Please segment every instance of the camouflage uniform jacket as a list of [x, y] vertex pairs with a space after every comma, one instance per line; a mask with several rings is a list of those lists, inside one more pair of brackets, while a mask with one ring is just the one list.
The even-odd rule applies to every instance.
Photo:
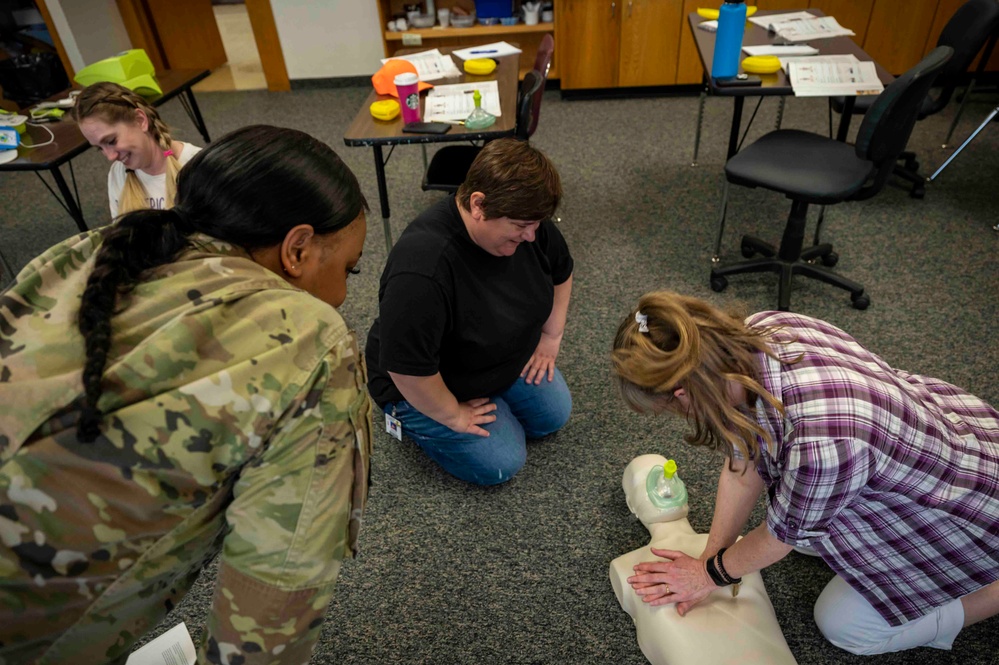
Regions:
[[365, 387], [365, 368], [353, 334], [335, 310], [250, 260], [243, 251], [203, 236], [177, 262], [157, 269], [124, 300], [126, 307], [114, 316], [112, 341], [99, 406], [105, 415], [101, 436], [92, 444], [78, 443], [74, 429], [81, 405], [84, 344], [76, 325], [80, 298], [101, 238], [95, 231], [61, 243], [33, 261], [0, 298], [0, 664], [123, 662], [134, 642], [162, 620], [207, 563], [221, 550], [218, 581], [199, 653], [200, 663], [306, 663], [310, 657], [344, 557], [353, 555], [367, 489], [372, 415]]

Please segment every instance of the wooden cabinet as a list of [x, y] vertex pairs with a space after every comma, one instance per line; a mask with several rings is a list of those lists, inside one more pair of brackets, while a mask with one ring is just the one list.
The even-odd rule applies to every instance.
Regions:
[[[872, 58], [893, 74], [899, 75], [917, 63], [923, 56], [926, 42], [934, 21], [938, 0], [910, 0], [903, 4], [882, 0], [876, 0], [872, 9], [865, 39], [857, 41]], [[951, 17], [949, 12], [943, 22]]]
[[623, 87], [669, 85], [675, 84], [678, 55], [677, 45], [682, 25], [683, 0], [627, 0], [622, 3], [621, 47], [618, 85]]
[[617, 87], [618, 69], [618, 59], [620, 47], [620, 16], [617, 3], [610, 0], [561, 0], [555, 38], [560, 58], [561, 88], [568, 89], [607, 88]]
[[[469, 28], [442, 27], [437, 26], [419, 29], [411, 27], [406, 32], [388, 31], [386, 23], [395, 17], [404, 15], [405, 4], [414, 4], [405, 0], [376, 0], [380, 16], [384, 52], [387, 58], [403, 48], [415, 48], [464, 47], [496, 41], [506, 41], [521, 49], [520, 64], [520, 77], [533, 68], [538, 47], [545, 35], [554, 33], [559, 19], [558, 5], [556, 1], [554, 22], [541, 22], [535, 25], [526, 25], [521, 22], [512, 26], [496, 25], [484, 26], [477, 23]], [[474, 13], [474, 0], [435, 0], [435, 9], [460, 7], [470, 13]], [[559, 59], [557, 51], [548, 74], [549, 79], [559, 78]], [[512, 3], [515, 10], [521, 6], [521, 0]]]
[[556, 45], [560, 55], [562, 89], [570, 89], [671, 85], [676, 83], [676, 72], [683, 15], [683, 0], [560, 0], [558, 6], [558, 23], [556, 31]]
[[868, 25], [875, 0], [810, 0], [809, 7], [821, 10], [825, 15], [835, 17], [839, 24], [850, 29], [856, 33], [853, 39], [857, 44], [864, 44], [868, 29]]

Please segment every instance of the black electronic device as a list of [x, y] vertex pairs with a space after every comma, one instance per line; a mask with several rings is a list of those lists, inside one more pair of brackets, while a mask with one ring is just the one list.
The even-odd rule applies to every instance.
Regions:
[[402, 131], [408, 133], [444, 134], [451, 130], [452, 125], [441, 122], [412, 122], [404, 125]]
[[762, 82], [759, 76], [744, 74], [738, 74], [737, 76], [731, 77], [714, 78], [715, 85], [719, 87], [745, 87], [760, 86]]

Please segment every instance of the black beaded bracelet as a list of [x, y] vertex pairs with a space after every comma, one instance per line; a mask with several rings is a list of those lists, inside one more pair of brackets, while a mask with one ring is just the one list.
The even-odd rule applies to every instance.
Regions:
[[716, 562], [717, 555], [706, 560], [705, 564], [707, 572], [715, 585], [721, 587], [729, 584], [722, 575], [720, 571], [717, 569]]
[[739, 584], [742, 582], [742, 578], [734, 578], [729, 575], [725, 569], [723, 563], [723, 555], [727, 548], [721, 548], [716, 555], [718, 572], [721, 574], [722, 578], [726, 580], [728, 584]]

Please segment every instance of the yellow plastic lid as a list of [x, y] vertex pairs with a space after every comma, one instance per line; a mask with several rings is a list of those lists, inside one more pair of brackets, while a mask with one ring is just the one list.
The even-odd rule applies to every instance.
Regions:
[[465, 61], [463, 66], [466, 73], [477, 75], [487, 75], [492, 73], [496, 68], [497, 64], [495, 60], [488, 58], [476, 58]]
[[373, 102], [370, 106], [370, 112], [373, 117], [380, 120], [387, 121], [391, 120], [398, 116], [400, 112], [400, 106], [397, 100], [380, 100]]

